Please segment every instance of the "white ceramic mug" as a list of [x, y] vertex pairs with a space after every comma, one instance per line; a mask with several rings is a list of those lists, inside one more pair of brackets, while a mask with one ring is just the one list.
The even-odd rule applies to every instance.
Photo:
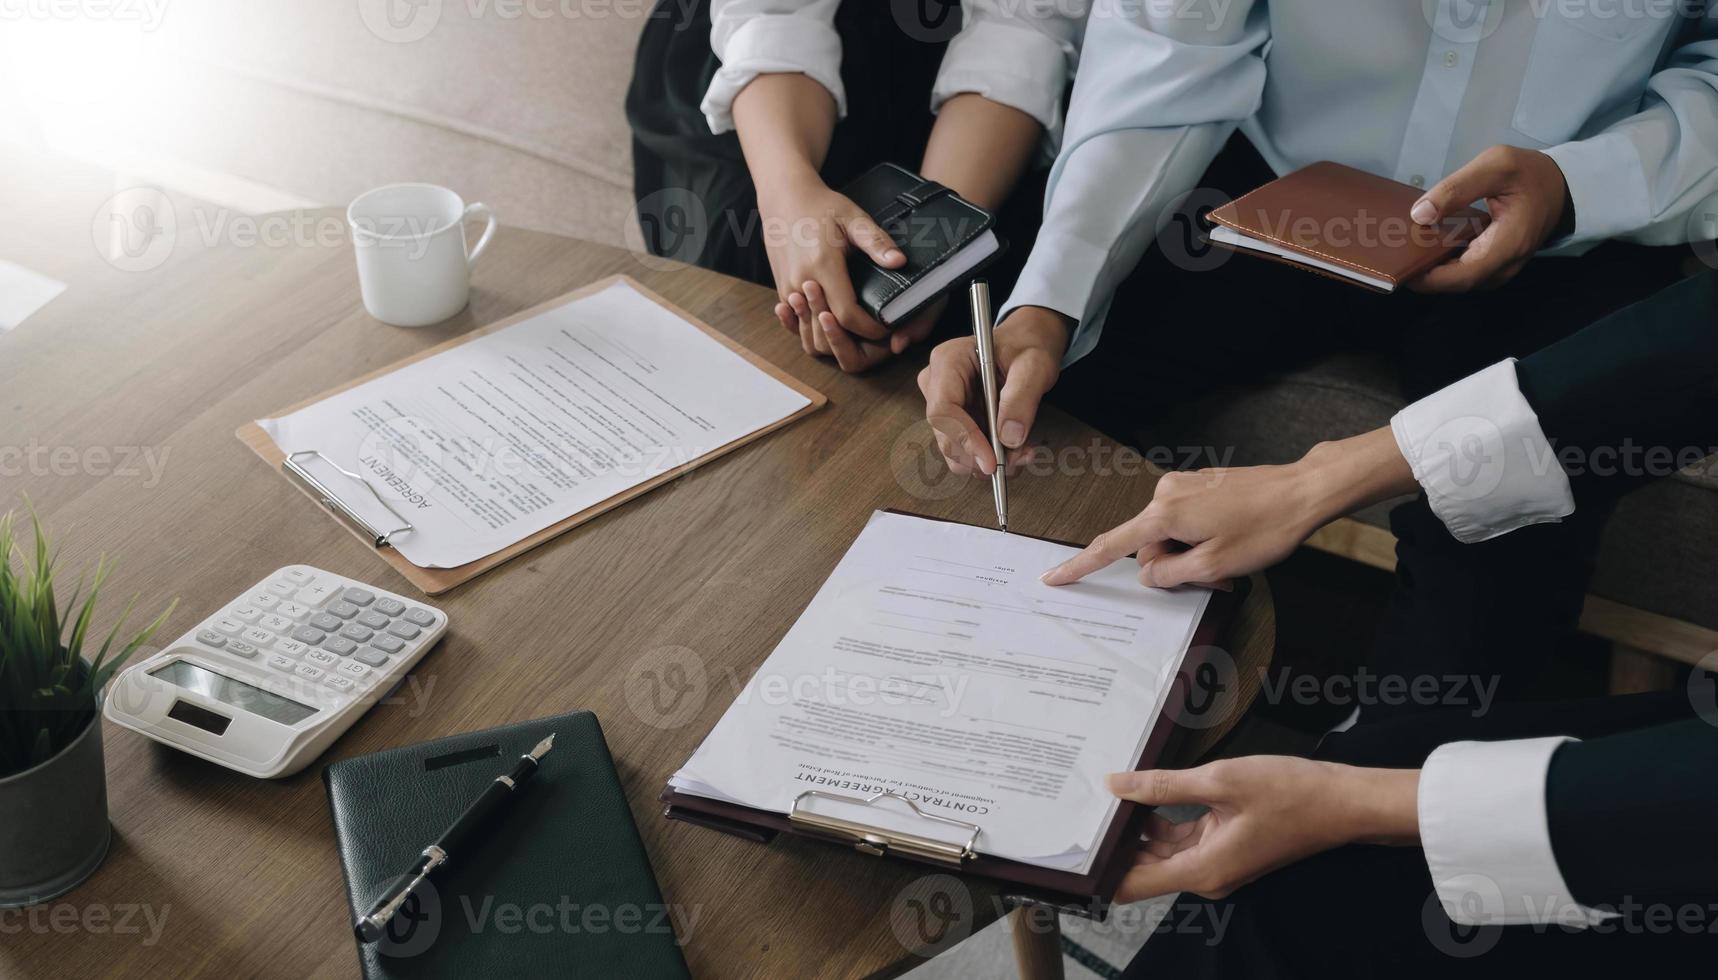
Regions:
[[[362, 300], [367, 311], [379, 321], [410, 328], [436, 323], [455, 315], [468, 304], [470, 271], [494, 234], [497, 224], [493, 211], [480, 202], [467, 206], [458, 194], [446, 188], [421, 182], [384, 185], [361, 194], [349, 206], [347, 216], [354, 242]], [[485, 219], [486, 225], [475, 246], [467, 251], [463, 222], [478, 215]]]

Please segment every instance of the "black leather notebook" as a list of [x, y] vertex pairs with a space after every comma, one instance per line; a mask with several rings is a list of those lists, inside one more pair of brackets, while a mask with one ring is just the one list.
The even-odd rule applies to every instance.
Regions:
[[484, 788], [546, 734], [556, 733], [554, 748], [502, 818], [472, 853], [449, 856], [450, 873], [438, 879], [423, 902], [409, 901], [383, 941], [358, 947], [365, 978], [528, 976], [683, 978], [689, 975], [676, 938], [674, 911], [663, 902], [598, 722], [590, 712], [577, 712], [355, 757], [328, 765], [324, 773], [351, 909], [367, 911], [384, 888], [404, 872]]
[[1004, 251], [1005, 243], [994, 233], [994, 216], [938, 183], [926, 179], [895, 164], [884, 163], [870, 169], [841, 190], [889, 233], [908, 259], [900, 269], [885, 269], [872, 263], [864, 253], [854, 248], [849, 255], [849, 273], [860, 303], [877, 322], [892, 326], [904, 322], [955, 284], [977, 272]]

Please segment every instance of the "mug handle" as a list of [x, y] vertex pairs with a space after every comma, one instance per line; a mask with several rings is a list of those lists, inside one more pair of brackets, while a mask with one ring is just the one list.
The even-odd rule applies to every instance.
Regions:
[[468, 257], [468, 270], [474, 267], [476, 262], [487, 246], [497, 228], [497, 220], [492, 210], [485, 204], [479, 202], [468, 205], [462, 215], [462, 222], [480, 215], [485, 218], [485, 227], [476, 244], [471, 250]]

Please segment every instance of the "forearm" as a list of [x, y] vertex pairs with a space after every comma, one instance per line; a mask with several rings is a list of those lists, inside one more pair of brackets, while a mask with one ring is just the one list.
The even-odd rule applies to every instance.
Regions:
[[759, 75], [734, 98], [733, 111], [735, 125], [753, 182], [762, 199], [771, 188], [801, 186], [807, 181], [816, 180], [829, 147], [836, 118], [836, 107], [827, 89], [807, 75], [792, 73]]
[[1029, 114], [969, 92], [955, 95], [943, 104], [930, 134], [920, 171], [927, 179], [936, 180], [981, 207], [995, 210], [1004, 202], [1030, 160], [1044, 129]]

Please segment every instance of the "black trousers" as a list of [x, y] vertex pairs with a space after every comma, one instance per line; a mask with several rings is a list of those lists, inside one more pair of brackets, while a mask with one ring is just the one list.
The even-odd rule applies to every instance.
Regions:
[[[1718, 942], [1706, 930], [1718, 928], [1718, 907], [1633, 912], [1582, 932], [1553, 925], [1457, 926], [1443, 913], [1420, 848], [1356, 845], [1327, 852], [1272, 873], [1214, 903], [1183, 895], [1124, 973], [1131, 980], [1170, 978], [1177, 980], [1449, 976], [1489, 977], [1629, 975], [1656, 965], [1701, 962], [1677, 957], [1700, 955], [1709, 962]], [[1586, 739], [1692, 718], [1696, 713], [1684, 691], [1555, 703], [1510, 705], [1477, 718], [1464, 709], [1436, 709], [1363, 724], [1346, 733], [1326, 737], [1318, 757], [1349, 764], [1395, 768], [1417, 768], [1438, 744], [1469, 739], [1493, 740], [1567, 734]], [[1686, 915], [1697, 927], [1673, 927], [1676, 914]]]
[[[736, 133], [713, 134], [698, 107], [719, 64], [711, 48], [708, 0], [693, 0], [681, 20], [682, 0], [662, 0], [647, 23], [638, 48], [625, 108], [633, 133], [635, 195], [645, 243], [652, 252], [773, 287], [752, 181]], [[939, 5], [937, 24], [899, 19], [890, 4], [866, 0], [841, 3], [834, 23], [842, 41], [841, 74], [848, 101], [848, 114], [837, 123], [821, 173], [826, 185], [838, 189], [871, 167], [887, 160], [917, 171], [934, 121], [929, 99], [947, 40], [962, 18], [955, 2]], [[1008, 244], [1008, 251], [986, 270], [997, 299], [1007, 295], [1032, 245], [1042, 212], [1044, 171], [1030, 171], [997, 214], [996, 230]], [[964, 311], [965, 303], [952, 303], [951, 311]]]
[[[1606, 243], [1577, 258], [1539, 258], [1501, 289], [1457, 295], [1377, 294], [1284, 265], [1217, 249], [1205, 243], [1198, 205], [1207, 208], [1271, 179], [1270, 169], [1242, 136], [1236, 135], [1210, 168], [1188, 205], [1173, 216], [1116, 296], [1096, 350], [1064, 372], [1051, 400], [1121, 441], [1145, 449], [1149, 438], [1140, 430], [1220, 388], [1258, 383], [1337, 352], [1366, 350], [1394, 363], [1405, 395], [1415, 399], [1506, 357], [1523, 356], [1676, 281], [1683, 251]], [[1478, 545], [1455, 542], [1422, 498], [1392, 512], [1399, 571], [1393, 597], [1365, 668], [1409, 686], [1419, 679], [1477, 675], [1498, 701], [1524, 698], [1549, 657], [1573, 635], [1609, 504], [1594, 500], [1561, 524], [1533, 526]], [[1363, 716], [1376, 718], [1426, 705], [1405, 698], [1362, 704]]]

